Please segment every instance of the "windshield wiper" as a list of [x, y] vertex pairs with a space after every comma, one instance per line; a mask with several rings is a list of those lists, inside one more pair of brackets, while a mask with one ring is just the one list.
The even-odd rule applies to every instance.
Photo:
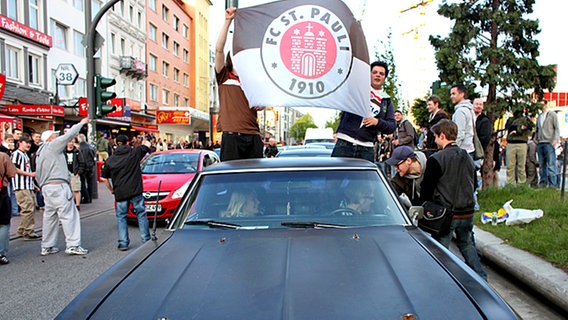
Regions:
[[186, 221], [185, 224], [188, 225], [206, 225], [212, 228], [220, 228], [237, 229], [241, 227], [241, 225], [224, 222], [217, 221], [211, 220], [194, 220], [192, 221]]
[[281, 225], [286, 227], [299, 228], [348, 228], [347, 226], [343, 225], [333, 224], [314, 222], [282, 222]]

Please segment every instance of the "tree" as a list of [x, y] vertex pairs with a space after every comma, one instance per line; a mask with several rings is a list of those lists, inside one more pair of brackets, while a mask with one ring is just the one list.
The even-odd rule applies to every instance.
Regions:
[[300, 141], [304, 139], [306, 131], [309, 128], [317, 128], [317, 126], [314, 122], [314, 120], [312, 116], [308, 113], [298, 119], [290, 128], [290, 136], [296, 140], [296, 141]]
[[389, 74], [385, 81], [384, 87], [384, 91], [390, 96], [395, 109], [400, 109], [405, 115], [409, 109], [403, 102], [401, 95], [401, 86], [398, 79], [398, 75], [396, 71], [396, 65], [394, 61], [394, 56], [392, 42], [392, 31], [389, 27], [386, 43], [380, 39], [378, 42], [382, 49], [375, 47], [375, 56], [378, 60], [383, 61], [387, 63], [389, 67]]
[[426, 97], [422, 99], [421, 98], [415, 99], [413, 106], [411, 108], [411, 112], [415, 120], [415, 123], [420, 127], [426, 127], [428, 126], [429, 118], [429, 113], [426, 107], [427, 103], [427, 97]]
[[[486, 89], [487, 95], [485, 110], [492, 123], [507, 111], [526, 110], [533, 115], [540, 107], [539, 101], [546, 89], [553, 90], [555, 83], [555, 71], [553, 66], [540, 66], [537, 60], [539, 53], [539, 42], [533, 38], [540, 32], [538, 21], [524, 17], [533, 12], [532, 8], [535, 0], [477, 0], [442, 4], [438, 10], [439, 14], [454, 21], [454, 26], [446, 38], [430, 36], [430, 41], [436, 52], [435, 54], [437, 66], [440, 71], [440, 80], [446, 84], [463, 83], [479, 83], [482, 89]], [[493, 138], [486, 152], [483, 170], [484, 186], [493, 181]], [[470, 86], [470, 92], [477, 89], [475, 84]]]
[[325, 126], [327, 128], [331, 128], [336, 132], [340, 122], [341, 118], [341, 112], [337, 111], [332, 119], [328, 119], [330, 120], [326, 121]]

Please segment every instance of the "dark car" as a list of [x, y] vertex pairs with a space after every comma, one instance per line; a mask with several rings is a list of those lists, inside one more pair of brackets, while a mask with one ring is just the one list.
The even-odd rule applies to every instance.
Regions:
[[59, 319], [106, 319], [119, 318], [142, 319], [452, 319], [517, 319], [511, 309], [481, 278], [459, 259], [415, 226], [383, 174], [373, 163], [358, 159], [332, 158], [294, 158], [229, 161], [212, 166], [197, 174], [183, 198], [170, 225], [171, 233], [161, 244], [150, 241], [136, 250], [108, 271], [75, 298], [59, 315]]

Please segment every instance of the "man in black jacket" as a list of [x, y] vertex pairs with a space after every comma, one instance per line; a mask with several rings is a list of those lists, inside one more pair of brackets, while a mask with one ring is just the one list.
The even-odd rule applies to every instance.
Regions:
[[491, 137], [491, 124], [489, 119], [485, 113], [483, 113], [484, 105], [484, 101], [480, 98], [476, 98], [473, 102], [473, 110], [476, 117], [475, 126], [476, 124], [476, 132], [485, 153], [487, 151], [487, 147], [490, 141]]
[[116, 203], [116, 212], [118, 227], [118, 250], [125, 251], [128, 249], [129, 241], [128, 229], [126, 217], [131, 203], [137, 216], [138, 224], [142, 242], [150, 241], [149, 223], [146, 215], [145, 208], [144, 199], [142, 195], [143, 190], [142, 175], [140, 167], [140, 161], [146, 154], [150, 152], [150, 142], [143, 138], [141, 145], [135, 148], [131, 148], [127, 143], [130, 139], [125, 135], [122, 134], [115, 138], [118, 146], [113, 154], [105, 162], [101, 174], [108, 189], [114, 194]]
[[431, 128], [435, 136], [435, 140], [440, 150], [432, 155], [427, 161], [423, 179], [421, 185], [421, 201], [433, 201], [447, 208], [451, 208], [453, 215], [449, 233], [433, 237], [448, 249], [455, 231], [456, 237], [456, 243], [467, 264], [483, 278], [487, 280], [487, 276], [482, 267], [474, 243], [473, 235], [474, 215], [474, 195], [475, 168], [472, 159], [466, 151], [458, 147], [456, 143], [458, 128], [456, 124], [450, 120], [443, 119]]

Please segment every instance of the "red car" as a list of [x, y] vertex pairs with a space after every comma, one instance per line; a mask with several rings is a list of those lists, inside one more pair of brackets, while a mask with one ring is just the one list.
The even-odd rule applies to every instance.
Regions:
[[[146, 212], [149, 219], [153, 219], [155, 214], [157, 219], [162, 220], [171, 218], [190, 181], [194, 178], [195, 174], [210, 165], [215, 163], [220, 162], [218, 155], [213, 151], [207, 150], [185, 149], [181, 150], [170, 150], [152, 153], [141, 162], [141, 165]], [[131, 207], [127, 216], [128, 220], [136, 220], [136, 216]], [[158, 192], [158, 186], [160, 186], [159, 195]]]

